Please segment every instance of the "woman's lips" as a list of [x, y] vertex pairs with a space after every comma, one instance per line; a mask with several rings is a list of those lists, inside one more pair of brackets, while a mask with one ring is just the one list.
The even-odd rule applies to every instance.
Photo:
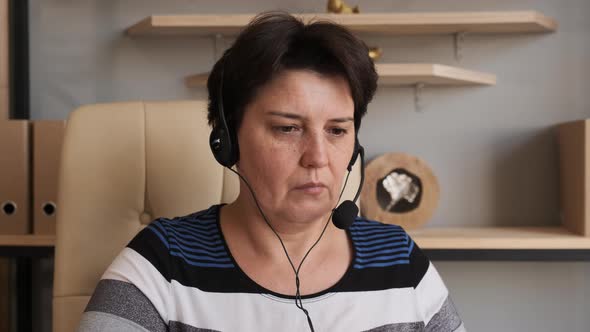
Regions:
[[323, 192], [326, 188], [326, 186], [322, 183], [317, 183], [312, 182], [296, 187], [295, 189], [300, 191], [306, 194], [315, 195], [317, 195]]

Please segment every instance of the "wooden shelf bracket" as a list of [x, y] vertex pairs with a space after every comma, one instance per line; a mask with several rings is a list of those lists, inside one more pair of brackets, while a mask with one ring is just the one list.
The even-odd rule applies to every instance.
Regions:
[[463, 52], [463, 45], [465, 40], [466, 32], [458, 32], [454, 34], [453, 33], [454, 45], [454, 53], [456, 61], [461, 61], [463, 57], [462, 50]]
[[419, 113], [423, 112], [422, 97], [422, 92], [425, 87], [425, 83], [418, 83], [414, 85], [414, 101], [415, 111]]

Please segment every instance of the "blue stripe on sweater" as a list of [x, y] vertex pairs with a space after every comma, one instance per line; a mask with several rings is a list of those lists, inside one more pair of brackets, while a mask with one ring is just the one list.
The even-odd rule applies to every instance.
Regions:
[[357, 269], [389, 267], [399, 265], [408, 265], [411, 251], [413, 247], [413, 242], [402, 228], [396, 225], [384, 224], [373, 221], [357, 218], [351, 227], [350, 231], [356, 253], [353, 268]]

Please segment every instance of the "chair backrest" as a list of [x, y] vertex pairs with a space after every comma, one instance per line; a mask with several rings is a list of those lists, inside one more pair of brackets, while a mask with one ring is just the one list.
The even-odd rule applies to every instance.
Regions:
[[[206, 101], [168, 101], [164, 102], [131, 102], [89, 105], [81, 107], [69, 115], [63, 144], [59, 182], [53, 301], [53, 331], [75, 331], [83, 311], [101, 276], [112, 261], [136, 233], [157, 217], [182, 216], [208, 207], [213, 204], [233, 201], [239, 192], [239, 182], [237, 176], [217, 164], [210, 151], [208, 144], [209, 129], [206, 118]], [[352, 200], [360, 178], [358, 161], [349, 180], [344, 197]]]

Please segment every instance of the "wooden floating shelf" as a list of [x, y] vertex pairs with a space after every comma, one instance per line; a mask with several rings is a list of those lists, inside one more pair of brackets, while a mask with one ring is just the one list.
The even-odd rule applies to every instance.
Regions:
[[196, 74], [189, 76], [185, 78], [185, 83], [187, 87], [202, 87], [206, 86], [209, 74], [210, 73], [203, 73], [199, 74]]
[[425, 228], [417, 230], [408, 230], [409, 234], [422, 249], [496, 249], [521, 250], [531, 249], [548, 250], [553, 249], [557, 250], [566, 249], [571, 250], [590, 249], [590, 237], [586, 237], [572, 233], [563, 227], [458, 227], [454, 228]]
[[[355, 33], [371, 33], [395, 35], [472, 33], [512, 33], [535, 32], [551, 32], [557, 30], [557, 21], [536, 11], [509, 11], [507, 12], [425, 12], [403, 13], [382, 13], [340, 14], [320, 13], [294, 14], [307, 22], [314, 19], [327, 19], [345, 26]], [[131, 36], [168, 35], [187, 35], [208, 36], [217, 34], [236, 35], [256, 15], [252, 14], [200, 15], [194, 15], [154, 15], [147, 17], [126, 29], [126, 33]]]
[[[496, 85], [496, 75], [473, 71], [460, 68], [436, 64], [376, 64], [376, 69], [379, 75], [379, 84], [394, 86], [406, 86], [415, 85], [419, 83], [430, 85]], [[201, 87], [206, 86], [208, 73], [203, 73], [190, 76], [185, 79], [187, 87]]]
[[55, 244], [55, 235], [37, 235], [29, 234], [27, 235], [0, 235], [0, 246], [7, 247], [53, 247]]
[[379, 75], [379, 84], [401, 86], [422, 83], [432, 85], [496, 85], [496, 75], [438, 64], [377, 64], [376, 68]]

